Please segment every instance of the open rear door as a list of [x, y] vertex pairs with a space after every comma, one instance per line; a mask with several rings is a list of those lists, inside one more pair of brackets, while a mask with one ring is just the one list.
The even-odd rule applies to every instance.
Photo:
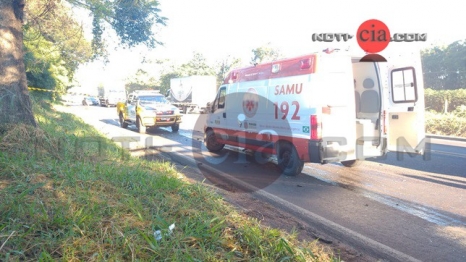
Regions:
[[411, 56], [394, 59], [387, 59], [390, 65], [388, 69], [388, 102], [385, 108], [385, 118], [387, 141], [387, 150], [394, 152], [403, 152], [408, 153], [423, 154], [425, 150], [425, 131], [424, 114], [425, 110], [424, 99], [424, 91], [422, 71], [420, 60], [420, 56], [412, 55]]
[[[340, 55], [338, 54], [322, 54], [317, 62], [317, 72], [314, 76], [316, 90], [314, 94], [318, 101], [313, 101], [312, 104], [322, 104], [322, 110], [321, 119], [322, 127], [321, 133], [323, 150], [322, 158], [325, 163], [334, 162], [348, 161], [356, 159], [356, 122], [354, 82], [351, 57], [344, 54]], [[313, 120], [311, 115], [311, 127]]]

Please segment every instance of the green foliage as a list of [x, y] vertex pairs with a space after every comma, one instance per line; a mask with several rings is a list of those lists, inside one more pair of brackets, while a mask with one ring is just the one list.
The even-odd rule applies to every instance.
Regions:
[[184, 76], [177, 72], [171, 72], [173, 73], [169, 73], [163, 74], [160, 78], [160, 92], [163, 94], [168, 94], [168, 92], [170, 89], [170, 79], [175, 78], [183, 77]]
[[29, 86], [57, 91], [63, 94], [66, 90], [66, 88], [69, 84], [68, 71], [62, 58], [59, 52], [53, 52], [54, 47], [53, 43], [42, 38], [42, 36], [38, 36], [43, 41], [25, 42], [25, 46], [26, 54], [24, 59], [27, 77]]
[[223, 82], [228, 73], [233, 69], [241, 65], [241, 59], [236, 58], [229, 56], [226, 57], [226, 58], [220, 61], [218, 61], [216, 66], [217, 70], [217, 86], [220, 86]]
[[128, 79], [125, 85], [125, 90], [129, 93], [135, 90], [155, 90], [159, 89], [159, 87], [158, 83], [155, 78], [150, 75], [149, 73], [144, 70], [140, 69], [138, 69], [135, 75]]
[[92, 47], [96, 56], [106, 56], [106, 46], [102, 37], [107, 25], [114, 29], [122, 45], [130, 48], [142, 44], [150, 48], [163, 44], [156, 39], [153, 33], [154, 26], [159, 25], [165, 26], [167, 18], [160, 16], [159, 2], [155, 0], [121, 0], [117, 1], [107, 0], [66, 0], [75, 6], [89, 10], [93, 17], [93, 34]]
[[441, 135], [466, 137], [466, 89], [450, 90], [440, 90], [426, 89], [425, 91], [426, 111], [426, 121], [425, 121], [427, 133]]
[[[26, 50], [24, 58], [26, 70], [26, 74], [28, 82], [28, 87], [33, 87], [40, 88], [48, 90], [55, 90], [57, 84], [50, 66], [51, 62], [43, 59], [39, 59], [34, 56], [34, 52], [37, 52], [37, 49], [29, 50], [26, 43], [24, 44], [26, 45], [25, 50]], [[38, 93], [34, 96], [39, 96], [43, 98], [52, 99], [52, 92], [34, 91], [30, 91], [33, 93]]]
[[[171, 163], [160, 161], [149, 161], [131, 157], [109, 139], [100, 136], [99, 132], [73, 115], [54, 110], [47, 102], [35, 102], [34, 109], [40, 128], [16, 125], [0, 134], [0, 261], [213, 261], [334, 261], [333, 256], [325, 252], [314, 242], [298, 241], [295, 235], [261, 226], [257, 220], [249, 219], [224, 202], [220, 196], [200, 183], [188, 183]], [[156, 229], [162, 230], [162, 239], [158, 242], [153, 235]], [[169, 234], [168, 226], [175, 223], [175, 229]]]
[[[165, 69], [162, 74], [159, 81], [159, 86], [162, 93], [166, 94], [170, 87], [170, 79], [175, 78], [197, 75], [204, 75], [217, 76], [217, 86], [221, 85], [227, 73], [234, 68], [242, 64], [241, 59], [228, 56], [212, 65], [209, 65], [205, 57], [201, 53], [194, 52], [191, 60], [185, 63], [180, 66], [171, 66]], [[163, 63], [167, 64], [167, 60]]]
[[432, 110], [438, 112], [449, 112], [453, 111], [457, 108], [462, 105], [466, 105], [466, 89], [448, 90], [441, 90], [425, 89], [425, 102], [427, 110]]
[[465, 111], [464, 107], [460, 107], [460, 109], [456, 109], [454, 113], [450, 113], [444, 114], [432, 112], [426, 112], [426, 121], [425, 119], [426, 132], [430, 134], [442, 135], [451, 136], [466, 137], [466, 124]]
[[155, 24], [160, 24], [165, 25], [165, 18], [160, 17], [156, 14], [160, 11], [158, 8], [159, 2], [152, 0], [121, 0], [116, 2], [115, 8], [115, 13], [112, 25], [122, 42], [124, 44], [130, 47], [142, 43], [146, 44], [148, 47], [153, 48], [157, 44], [162, 44], [154, 38], [152, 31], [152, 26]]
[[253, 54], [253, 56], [250, 63], [253, 65], [259, 63], [263, 63], [268, 62], [275, 61], [283, 57], [279, 49], [272, 47], [270, 43], [269, 44], [256, 48], [252, 50]]
[[181, 65], [179, 69], [180, 74], [184, 76], [203, 75], [216, 75], [214, 68], [208, 64], [206, 59], [201, 53], [195, 52], [194, 51], [192, 59], [186, 63]]
[[170, 88], [170, 79], [175, 78], [191, 76], [198, 75], [208, 75], [213, 76], [217, 75], [217, 74], [213, 66], [210, 66], [207, 62], [206, 58], [200, 53], [194, 52], [192, 59], [185, 63], [180, 66], [173, 66], [167, 70], [161, 75], [160, 80], [160, 91], [164, 94], [166, 94]]
[[92, 20], [92, 29], [93, 37], [92, 42], [93, 58], [95, 59], [99, 57], [107, 57], [108, 55], [104, 41], [102, 40], [102, 36], [104, 29], [103, 30], [104, 27], [101, 15], [97, 12], [95, 12], [93, 17]]
[[445, 47], [436, 47], [422, 51], [422, 61], [425, 85], [437, 90], [448, 90], [461, 88], [466, 86], [466, 40], [461, 41], [457, 41]]
[[425, 89], [425, 104], [426, 110], [432, 110], [438, 112], [442, 112], [444, 111], [445, 99], [443, 93], [443, 91], [436, 90], [428, 88], [429, 89]]
[[460, 118], [462, 118], [466, 119], [466, 105], [462, 105], [458, 107], [453, 111], [452, 110], [452, 114]]
[[[28, 15], [28, 21], [24, 28], [24, 35], [25, 55], [24, 59], [27, 77], [29, 86], [51, 90], [54, 90], [60, 93], [64, 93], [69, 85], [77, 68], [80, 63], [88, 61], [91, 56], [91, 46], [83, 37], [83, 32], [82, 28], [72, 17], [69, 8], [65, 7], [60, 1], [54, 0], [41, 1], [37, 0], [30, 0], [26, 6]], [[51, 97], [51, 93], [41, 92], [42, 97]]]

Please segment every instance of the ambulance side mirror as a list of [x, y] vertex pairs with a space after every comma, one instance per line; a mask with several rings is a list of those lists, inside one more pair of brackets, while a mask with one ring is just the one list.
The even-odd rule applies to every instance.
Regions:
[[212, 102], [207, 102], [206, 107], [208, 110], [208, 112], [211, 112], [212, 114], [213, 110], [214, 112]]

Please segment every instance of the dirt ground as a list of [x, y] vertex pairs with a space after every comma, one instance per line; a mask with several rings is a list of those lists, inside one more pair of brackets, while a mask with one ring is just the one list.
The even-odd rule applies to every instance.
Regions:
[[[300, 219], [289, 214], [273, 206], [258, 199], [252, 195], [241, 190], [237, 193], [234, 187], [220, 181], [213, 186], [211, 181], [205, 180], [204, 183], [209, 186], [224, 197], [225, 201], [236, 207], [239, 212], [259, 220], [262, 225], [274, 228], [278, 228], [286, 231], [290, 233], [293, 231], [298, 233], [298, 238], [303, 241], [313, 241], [317, 240], [322, 245], [332, 250], [334, 254], [343, 261], [350, 262], [363, 262], [376, 261], [378, 260], [358, 251], [348, 245], [321, 233], [318, 229], [312, 228], [305, 222]], [[141, 152], [132, 154], [150, 161], [168, 161], [173, 163], [176, 167], [186, 178], [186, 180], [192, 183], [203, 181], [206, 178], [195, 168], [183, 165], [175, 161], [169, 155], [152, 150], [149, 154]]]

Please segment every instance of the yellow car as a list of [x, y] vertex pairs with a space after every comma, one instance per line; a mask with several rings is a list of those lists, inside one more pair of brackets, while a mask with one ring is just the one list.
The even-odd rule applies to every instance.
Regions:
[[118, 102], [116, 107], [119, 118], [120, 126], [124, 128], [131, 124], [136, 125], [137, 129], [139, 133], [145, 133], [147, 128], [156, 127], [165, 127], [170, 126], [173, 132], [178, 132], [180, 123], [182, 122], [180, 111], [177, 107], [173, 106], [165, 97], [157, 91], [135, 91], [129, 95], [127, 100], [124, 102]]

